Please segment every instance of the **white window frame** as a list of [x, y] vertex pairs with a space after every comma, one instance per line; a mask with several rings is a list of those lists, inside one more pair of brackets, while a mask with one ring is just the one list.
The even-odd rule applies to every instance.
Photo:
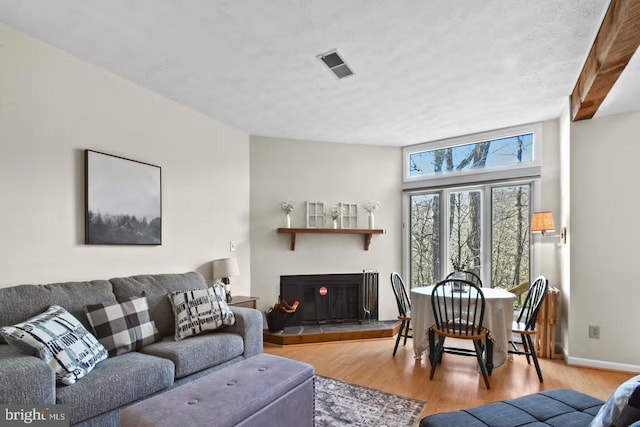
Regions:
[[[448, 204], [446, 198], [450, 191], [481, 187], [486, 188], [482, 203], [481, 219], [484, 224], [487, 218], [487, 227], [483, 231], [481, 239], [482, 267], [482, 279], [487, 287], [492, 286], [491, 280], [491, 199], [491, 188], [509, 185], [530, 184], [530, 198], [531, 212], [539, 211], [541, 200], [540, 192], [543, 151], [543, 123], [533, 123], [498, 130], [404, 147], [402, 156], [403, 168], [403, 194], [402, 201], [403, 223], [402, 251], [403, 275], [411, 284], [410, 269], [411, 260], [410, 213], [410, 196], [441, 190], [441, 233], [448, 233], [448, 225], [445, 220], [448, 216]], [[521, 135], [533, 132], [533, 162], [483, 169], [476, 169], [452, 172], [441, 175], [410, 176], [410, 155], [416, 152], [476, 143]], [[533, 244], [533, 234], [530, 238], [530, 278], [536, 277], [540, 270], [540, 249]], [[440, 257], [441, 261], [441, 275], [446, 276], [448, 245], [442, 244]]]
[[[440, 224], [441, 242], [440, 249], [441, 275], [440, 280], [444, 279], [448, 273], [448, 262], [450, 257], [448, 241], [445, 236], [449, 235], [449, 208], [448, 197], [452, 192], [463, 191], [481, 191], [482, 195], [481, 204], [481, 223], [487, 225], [482, 229], [481, 242], [481, 279], [485, 287], [494, 287], [491, 282], [492, 262], [491, 250], [492, 222], [492, 190], [499, 187], [525, 185], [530, 185], [530, 214], [538, 209], [539, 201], [540, 178], [526, 178], [514, 180], [506, 180], [489, 183], [482, 183], [447, 187], [436, 189], [427, 189], [407, 191], [403, 194], [403, 217], [405, 226], [403, 228], [403, 277], [407, 277], [408, 283], [412, 283], [411, 270], [411, 237], [410, 233], [411, 225], [411, 197], [426, 194], [433, 194], [438, 193], [440, 197]], [[533, 236], [530, 231], [529, 247], [530, 261], [529, 269], [531, 278], [536, 277], [539, 273], [538, 262], [540, 255], [533, 243]]]
[[[403, 168], [403, 190], [418, 189], [424, 189], [434, 187], [445, 187], [490, 181], [514, 179], [539, 176], [542, 168], [542, 152], [543, 126], [541, 122], [513, 127], [425, 143], [404, 147], [402, 156]], [[434, 175], [410, 176], [410, 156], [419, 152], [478, 143], [521, 135], [533, 133], [533, 158], [531, 162], [488, 168], [463, 170]]]

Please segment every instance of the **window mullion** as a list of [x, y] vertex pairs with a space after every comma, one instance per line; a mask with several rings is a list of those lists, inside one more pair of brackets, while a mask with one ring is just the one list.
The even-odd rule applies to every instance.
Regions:
[[440, 266], [440, 278], [443, 279], [447, 276], [448, 272], [445, 270], [448, 264], [449, 254], [449, 238], [450, 232], [448, 219], [450, 214], [449, 209], [449, 199], [450, 189], [444, 189], [440, 191], [440, 198], [441, 202], [440, 207]]
[[492, 199], [491, 186], [487, 185], [482, 187], [483, 200], [484, 199], [482, 225], [484, 233], [482, 241], [483, 243], [483, 247], [481, 251], [483, 264], [482, 275], [483, 286], [488, 287], [493, 287], [492, 278], [492, 227], [492, 208], [493, 210]]

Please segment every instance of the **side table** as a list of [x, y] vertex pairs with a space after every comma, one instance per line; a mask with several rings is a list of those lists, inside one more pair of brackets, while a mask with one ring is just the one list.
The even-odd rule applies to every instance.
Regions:
[[228, 306], [233, 306], [251, 308], [256, 309], [256, 301], [260, 298], [249, 296], [232, 296], [232, 301], [226, 304], [230, 305]]

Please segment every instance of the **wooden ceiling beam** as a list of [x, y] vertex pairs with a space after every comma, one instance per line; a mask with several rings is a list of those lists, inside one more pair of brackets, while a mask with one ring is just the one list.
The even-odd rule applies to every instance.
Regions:
[[592, 118], [623, 71], [640, 44], [640, 0], [612, 0], [571, 95], [571, 106], [572, 120], [574, 121]]

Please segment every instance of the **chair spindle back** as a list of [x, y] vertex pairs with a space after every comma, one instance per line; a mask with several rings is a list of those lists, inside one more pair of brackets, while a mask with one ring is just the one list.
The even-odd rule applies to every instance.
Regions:
[[534, 280], [534, 281], [529, 288], [524, 302], [520, 314], [518, 315], [517, 322], [525, 324], [525, 330], [534, 330], [537, 322], [538, 315], [547, 292], [548, 285], [548, 281], [544, 276], [540, 276]]
[[459, 279], [446, 279], [436, 284], [432, 292], [431, 302], [437, 329], [451, 335], [466, 336], [481, 334], [485, 308], [485, 300], [481, 287], [470, 281]]
[[393, 272], [390, 277], [392, 286], [398, 307], [399, 316], [406, 317], [410, 315], [411, 310], [411, 306], [410, 301], [407, 294], [403, 280], [397, 272]]
[[480, 277], [475, 273], [471, 271], [463, 270], [457, 270], [448, 274], [447, 279], [461, 279], [466, 280], [475, 284], [479, 287], [483, 287]]

